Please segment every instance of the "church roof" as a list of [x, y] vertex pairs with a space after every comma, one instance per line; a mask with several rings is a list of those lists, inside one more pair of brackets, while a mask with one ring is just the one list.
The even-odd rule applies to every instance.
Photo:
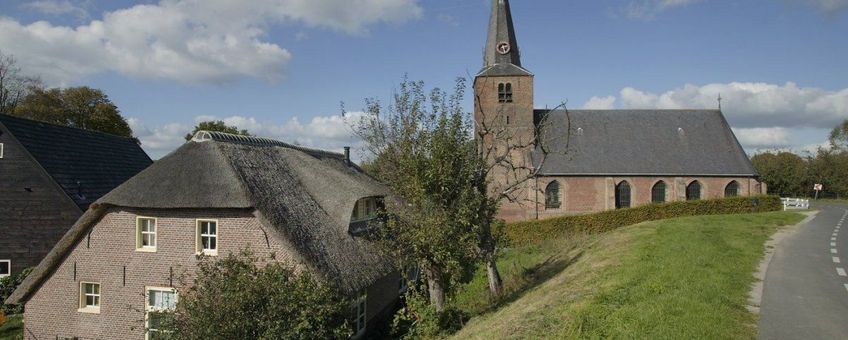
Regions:
[[371, 243], [350, 233], [350, 220], [356, 201], [362, 198], [391, 196], [389, 189], [365, 173], [341, 154], [304, 148], [269, 139], [229, 135], [224, 133], [200, 131], [192, 140], [158, 161], [93, 204], [91, 209], [85, 213], [7, 301], [17, 303], [23, 302], [48, 278], [75, 246], [111, 207], [183, 209], [255, 209], [259, 218], [270, 227], [269, 235], [294, 248], [297, 257], [320, 278], [336, 283], [343, 292], [352, 293], [367, 286], [395, 270], [393, 264]]
[[92, 131], [62, 126], [0, 114], [0, 122], [64, 191], [82, 211], [88, 210], [89, 205], [150, 165], [152, 161], [134, 139]]
[[[545, 145], [548, 152], [541, 166], [540, 175], [548, 175], [671, 176], [757, 176], [757, 173], [721, 112], [717, 110], [569, 110], [567, 115], [565, 110], [535, 110], [537, 122], [547, 115]], [[534, 160], [538, 166], [541, 161], [542, 149], [534, 151]]]
[[513, 24], [510, 6], [508, 0], [492, 0], [492, 11], [489, 24], [487, 41], [484, 53], [484, 64], [478, 76], [526, 75], [532, 74], [521, 66], [520, 52]]

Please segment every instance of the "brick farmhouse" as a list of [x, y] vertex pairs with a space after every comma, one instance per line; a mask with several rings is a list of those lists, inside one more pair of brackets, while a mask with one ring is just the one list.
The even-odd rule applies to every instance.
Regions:
[[94, 203], [43, 261], [9, 299], [8, 303], [25, 303], [25, 334], [28, 339], [78, 338], [139, 339], [155, 334], [155, 311], [174, 308], [179, 297], [178, 276], [194, 271], [201, 255], [222, 256], [248, 248], [261, 258], [270, 254], [300, 270], [308, 270], [325, 282], [332, 282], [355, 300], [352, 311], [355, 329], [361, 334], [366, 330], [366, 325], [393, 308], [399, 296], [400, 277], [392, 262], [379, 253], [373, 244], [359, 237], [374, 219], [375, 212], [389, 194], [387, 188], [364, 173], [345, 155], [303, 148], [268, 139], [201, 131], [193, 139]]

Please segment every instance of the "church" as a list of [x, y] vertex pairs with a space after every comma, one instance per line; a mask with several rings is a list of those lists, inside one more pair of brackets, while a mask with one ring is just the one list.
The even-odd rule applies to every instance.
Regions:
[[491, 166], [490, 177], [492, 194], [502, 198], [499, 218], [510, 222], [633, 207], [654, 203], [758, 195], [766, 192], [766, 184], [762, 183], [748, 156], [737, 140], [721, 110], [572, 110], [562, 106], [551, 109], [536, 109], [534, 105], [534, 74], [523, 67], [508, 0], [494, 0], [484, 55], [484, 65], [474, 79], [475, 128], [480, 150]]

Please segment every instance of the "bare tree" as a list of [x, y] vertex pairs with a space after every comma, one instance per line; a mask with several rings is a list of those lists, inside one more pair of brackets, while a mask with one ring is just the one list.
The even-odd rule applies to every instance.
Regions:
[[40, 88], [42, 84], [39, 78], [24, 75], [15, 58], [0, 51], [0, 113], [4, 113], [9, 114], [13, 113], [19, 102], [30, 93], [33, 88]]
[[[489, 195], [496, 207], [505, 202], [522, 205], [533, 204], [538, 210], [536, 195], [539, 189], [531, 185], [539, 174], [549, 155], [554, 152], [565, 153], [568, 149], [570, 140], [571, 118], [565, 101], [553, 109], [547, 111], [536, 121], [531, 108], [531, 124], [523, 126], [510, 125], [510, 116], [502, 104], [498, 110], [488, 110], [483, 98], [485, 86], [475, 86], [474, 101], [476, 110], [475, 125], [475, 137], [478, 147], [478, 157], [486, 162], [485, 173], [488, 183]], [[486, 264], [490, 293], [496, 296], [502, 294], [502, 280], [497, 265], [497, 257], [502, 238], [496, 218], [497, 208], [489, 217], [489, 228], [482, 229], [479, 238], [481, 256]], [[549, 112], [563, 110], [566, 117], [566, 133], [562, 136], [555, 136], [548, 133], [551, 127]], [[488, 82], [492, 77], [478, 76], [477, 81]], [[565, 146], [554, 151], [550, 146], [560, 144]]]

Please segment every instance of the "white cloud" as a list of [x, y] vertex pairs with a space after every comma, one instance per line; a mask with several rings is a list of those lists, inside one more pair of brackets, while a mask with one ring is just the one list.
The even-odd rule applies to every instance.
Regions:
[[[366, 113], [358, 112], [348, 112], [344, 118], [340, 115], [320, 116], [314, 117], [307, 122], [302, 122], [296, 117], [280, 123], [265, 121], [260, 121], [253, 117], [233, 116], [222, 118], [211, 116], [197, 116], [194, 120], [195, 124], [203, 121], [222, 120], [228, 125], [247, 130], [252, 134], [257, 136], [275, 139], [308, 147], [332, 151], [341, 152], [344, 146], [350, 146], [356, 148], [362, 147], [361, 142], [352, 132], [350, 125], [363, 117]], [[150, 128], [137, 119], [131, 117], [129, 123], [137, 137], [141, 140], [143, 149], [153, 158], [157, 159], [174, 150], [185, 142], [184, 136], [192, 130], [193, 126], [177, 123], [173, 123]]]
[[732, 128], [733, 131], [740, 143], [747, 146], [756, 147], [769, 146], [767, 147], [786, 146], [790, 144], [789, 133], [786, 128], [778, 127], [774, 127], [770, 128]]
[[646, 20], [650, 20], [656, 17], [657, 14], [670, 9], [687, 6], [702, 1], [700, 0], [635, 0], [630, 2], [624, 7], [620, 9], [621, 13], [625, 16], [631, 19]]
[[593, 97], [586, 102], [583, 108], [666, 109], [716, 109], [718, 105], [718, 95], [722, 96], [722, 110], [728, 120], [741, 144], [749, 150], [770, 150], [774, 148], [801, 151], [811, 151], [819, 147], [830, 129], [848, 118], [848, 88], [834, 91], [810, 87], [801, 87], [794, 83], [788, 82], [782, 85], [763, 83], [732, 82], [701, 85], [688, 84], [682, 87], [659, 93], [654, 93], [629, 87], [623, 88], [617, 96]]
[[825, 13], [834, 13], [839, 12], [843, 10], [848, 9], [848, 0], [795, 0], [798, 1], [802, 1], [815, 8]]
[[46, 14], [55, 16], [66, 15], [72, 15], [81, 20], [90, 17], [87, 8], [91, 3], [87, 1], [54, 0], [38, 0], [36, 1], [32, 1], [24, 5], [23, 6], [29, 9]]
[[[614, 101], [617, 107], [626, 108], [638, 108], [679, 109], [684, 108], [713, 109], [718, 107], [717, 97], [721, 94], [723, 111], [732, 125], [745, 128], [756, 127], [798, 127], [831, 128], [848, 117], [848, 89], [833, 91], [810, 87], [801, 87], [794, 83], [788, 82], [782, 85], [762, 83], [731, 82], [733, 83], [716, 83], [699, 86], [690, 84], [658, 94], [629, 87], [622, 89]], [[596, 97], [586, 103], [597, 101]], [[604, 101], [610, 101], [609, 97], [604, 97]]]
[[591, 98], [583, 105], [582, 109], [593, 109], [600, 110], [613, 109], [615, 104], [616, 98], [615, 96], [597, 97], [596, 96]]
[[[102, 18], [77, 27], [57, 26], [45, 21], [23, 24], [14, 19], [0, 16], [0, 46], [20, 60], [23, 67], [42, 76], [48, 82], [61, 84], [97, 73], [111, 71], [134, 77], [160, 78], [189, 82], [226, 82], [245, 76], [276, 82], [285, 76], [285, 66], [293, 56], [285, 48], [265, 40], [269, 26], [283, 23], [300, 22], [309, 27], [324, 28], [355, 35], [368, 34], [368, 26], [381, 22], [402, 22], [420, 17], [422, 10], [415, 0], [353, 0], [342, 3], [335, 0], [255, 0], [246, 5], [242, 1], [162, 0], [157, 4], [140, 5], [105, 13]], [[50, 4], [60, 6], [62, 1], [44, 2], [43, 8], [48, 9]]]

